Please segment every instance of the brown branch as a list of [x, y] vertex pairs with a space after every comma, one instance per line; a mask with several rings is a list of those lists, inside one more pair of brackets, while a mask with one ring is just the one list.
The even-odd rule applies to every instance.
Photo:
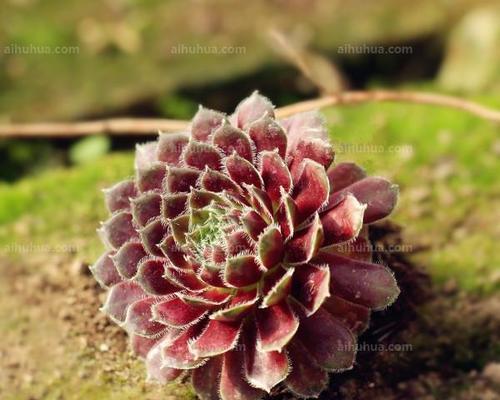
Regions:
[[434, 105], [457, 109], [492, 122], [500, 124], [500, 111], [460, 98], [432, 93], [420, 92], [390, 91], [388, 90], [375, 90], [371, 91], [348, 91], [298, 103], [283, 107], [277, 110], [277, 116], [281, 118], [300, 112], [323, 108], [328, 106], [337, 105], [351, 105], [368, 102], [405, 102]]
[[17, 123], [0, 125], [0, 137], [70, 137], [97, 134], [120, 135], [149, 135], [158, 133], [158, 131], [171, 132], [186, 130], [190, 122], [181, 120], [134, 118], [113, 118], [110, 119], [80, 122], [74, 122], [54, 123], [50, 122], [42, 123]]
[[[120, 135], [148, 135], [157, 133], [158, 131], [169, 132], [185, 130], [190, 122], [179, 120], [134, 118], [117, 118], [84, 122], [50, 123], [16, 123], [0, 125], [0, 138], [5, 137], [70, 137], [97, 134]], [[443, 106], [457, 109], [495, 123], [500, 124], [500, 111], [477, 104], [473, 102], [455, 97], [431, 93], [378, 90], [372, 91], [348, 91], [325, 96], [320, 98], [297, 103], [277, 109], [276, 114], [281, 118], [300, 112], [313, 110], [335, 105], [351, 105], [368, 102], [405, 102]]]

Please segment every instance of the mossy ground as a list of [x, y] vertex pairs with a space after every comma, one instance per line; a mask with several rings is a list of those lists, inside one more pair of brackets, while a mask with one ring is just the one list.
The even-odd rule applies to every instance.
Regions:
[[[404, 226], [404, 246], [395, 249], [426, 268], [439, 292], [453, 293], [452, 300], [436, 303], [420, 311], [420, 320], [431, 321], [426, 325], [420, 322], [410, 341], [420, 346], [418, 354], [432, 354], [423, 360], [416, 355], [409, 358], [415, 369], [415, 377], [440, 370], [439, 365], [427, 366], [429, 360], [448, 362], [458, 371], [454, 377], [477, 370], [500, 357], [500, 350], [492, 332], [485, 324], [498, 310], [500, 257], [496, 245], [500, 239], [498, 202], [500, 191], [498, 184], [500, 144], [499, 127], [460, 112], [427, 106], [400, 104], [374, 104], [325, 110], [337, 152], [337, 161], [353, 160], [365, 166], [369, 173], [389, 177], [401, 186], [401, 200], [392, 220]], [[176, 385], [160, 389], [143, 383], [145, 369], [127, 353], [123, 334], [112, 327], [98, 311], [102, 296], [85, 272], [85, 265], [92, 262], [103, 249], [94, 230], [106, 216], [100, 189], [132, 174], [132, 153], [108, 155], [92, 164], [42, 173], [10, 185], [0, 186], [0, 266], [3, 276], [0, 282], [0, 328], [2, 335], [0, 354], [5, 365], [0, 384], [4, 399], [55, 398], [94, 398], [98, 399], [159, 398], [185, 399], [193, 397], [188, 386]], [[491, 313], [479, 322], [466, 323], [457, 316], [465, 312], [479, 313], [471, 304], [487, 304]], [[466, 379], [464, 384], [453, 383], [457, 391], [468, 390]], [[396, 366], [402, 360], [391, 360]], [[467, 312], [457, 309], [467, 306]]]

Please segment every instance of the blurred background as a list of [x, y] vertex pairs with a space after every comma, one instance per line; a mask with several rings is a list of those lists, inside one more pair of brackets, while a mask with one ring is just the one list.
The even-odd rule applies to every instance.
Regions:
[[[108, 0], [100, 2], [62, 2], [55, 0], [2, 0], [0, 41], [0, 122], [55, 120], [60, 121], [125, 115], [190, 118], [199, 103], [229, 112], [242, 97], [257, 88], [267, 95], [279, 106], [317, 95], [317, 89], [275, 52], [268, 30], [279, 29], [295, 42], [322, 55], [336, 65], [350, 88], [403, 85], [422, 86], [463, 94], [495, 94], [500, 89], [499, 19], [498, 2], [470, 0], [405, 2], [386, 0], [380, 2], [281, 0], [244, 2], [218, 1], [144, 1]], [[1, 180], [11, 181], [56, 164], [76, 163], [79, 158], [67, 153], [76, 142], [59, 141], [13, 142], [1, 141]], [[120, 141], [108, 144], [98, 149], [128, 147]]]
[[[134, 0], [0, 0], [0, 123], [79, 121], [123, 116], [190, 119], [200, 104], [230, 113], [241, 99], [257, 88], [279, 107], [320, 96], [319, 86], [300, 71], [272, 32], [279, 32], [309, 64], [322, 87], [331, 90], [387, 88], [453, 94], [500, 110], [500, 1], [472, 0], [390, 0], [366, 1], [272, 0], [268, 1]], [[497, 399], [500, 382], [500, 320], [500, 260], [498, 245], [500, 238], [500, 126], [460, 111], [428, 105], [373, 103], [324, 109], [338, 161], [357, 161], [372, 174], [388, 177], [401, 186], [401, 201], [392, 219], [402, 227], [403, 245], [393, 249], [428, 270], [437, 299], [421, 315], [433, 319], [438, 309], [442, 320], [433, 324], [413, 342], [415, 350], [404, 358], [405, 372], [395, 380], [385, 398]], [[144, 386], [142, 366], [127, 354], [124, 338], [96, 312], [101, 300], [85, 271], [102, 249], [94, 230], [106, 216], [100, 189], [131, 174], [134, 143], [153, 140], [155, 136], [97, 135], [84, 137], [0, 137], [0, 321], [0, 367], [0, 397], [12, 399], [57, 398], [164, 398], [191, 398], [189, 390], [178, 386], [162, 391]]]

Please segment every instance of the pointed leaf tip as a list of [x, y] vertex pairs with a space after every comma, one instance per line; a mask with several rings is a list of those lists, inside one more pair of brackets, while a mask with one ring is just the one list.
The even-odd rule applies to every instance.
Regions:
[[176, 379], [176, 378], [180, 376], [183, 371], [178, 369], [165, 367], [163, 366], [163, 362], [161, 354], [161, 348], [162, 344], [160, 342], [153, 347], [148, 353], [146, 359], [146, 367], [148, 376], [148, 380], [156, 381], [161, 384], [165, 384]]
[[114, 214], [107, 221], [103, 223], [102, 227], [99, 232], [105, 244], [114, 249], [117, 249], [129, 240], [138, 238], [138, 234], [133, 224], [133, 219], [131, 214], [126, 211], [120, 211]]
[[220, 388], [219, 392], [221, 400], [259, 400], [265, 395], [264, 391], [254, 388], [244, 379], [243, 372], [244, 364], [243, 353], [239, 351], [231, 351], [224, 354], [223, 359], [223, 363], [220, 382]]
[[302, 222], [311, 216], [316, 212], [327, 202], [329, 193], [329, 182], [324, 167], [314, 161], [306, 158], [302, 163], [300, 170], [300, 176], [293, 191], [293, 197], [297, 207], [298, 217], [298, 223]]
[[331, 274], [330, 287], [333, 293], [347, 300], [375, 310], [380, 310], [385, 308], [394, 302], [399, 295], [400, 291], [392, 271], [383, 265], [361, 261], [345, 257], [332, 253], [320, 252], [317, 258], [318, 261], [329, 265]]
[[295, 234], [295, 236], [286, 244], [285, 261], [290, 264], [300, 264], [309, 262], [318, 252], [323, 243], [324, 235], [322, 224], [317, 213], [316, 213], [312, 223], [307, 227]]
[[367, 206], [359, 202], [352, 194], [348, 193], [344, 199], [337, 205], [333, 208], [322, 214], [321, 221], [324, 231], [325, 240], [324, 245], [329, 245], [335, 243], [345, 242], [356, 238], [363, 226], [363, 219], [365, 210]]
[[286, 351], [281, 352], [277, 351], [262, 352], [257, 349], [256, 344], [255, 332], [247, 332], [244, 342], [245, 346], [245, 374], [247, 381], [254, 387], [263, 390], [269, 394], [271, 389], [284, 380], [290, 372], [290, 367], [288, 357]]
[[212, 357], [203, 365], [193, 370], [192, 375], [192, 383], [196, 393], [201, 400], [220, 400], [219, 393], [220, 378], [222, 367], [222, 362], [223, 356], [216, 357]]
[[198, 358], [209, 357], [213, 357], [227, 352], [233, 349], [237, 344], [241, 329], [242, 321], [233, 321], [231, 322], [215, 320], [210, 320], [204, 331], [203, 331], [199, 337], [189, 344], [190, 352]]
[[191, 125], [191, 134], [194, 139], [203, 142], [208, 142], [209, 138], [216, 129], [220, 127], [225, 118], [224, 114], [220, 112], [205, 108], [200, 105], [199, 109], [193, 118]]
[[357, 343], [356, 338], [350, 330], [343, 324], [321, 307], [316, 313], [309, 317], [302, 319], [298, 336], [300, 340], [321, 367], [329, 371], [338, 371], [350, 369], [353, 365], [357, 348]]
[[146, 297], [146, 294], [143, 290], [137, 283], [129, 281], [125, 281], [119, 283], [112, 287], [108, 293], [106, 301], [102, 308], [102, 310], [114, 320], [120, 323], [125, 321], [127, 310], [130, 305], [136, 301]]
[[292, 294], [306, 310], [306, 315], [309, 316], [315, 313], [322, 305], [326, 298], [330, 297], [330, 269], [326, 266], [321, 267], [309, 264], [305, 264], [303, 265], [297, 266], [294, 276]]
[[232, 115], [231, 120], [234, 124], [240, 128], [245, 128], [253, 122], [258, 120], [266, 114], [272, 118], [274, 118], [274, 107], [270, 100], [256, 91], [254, 91], [251, 95], [240, 102], [236, 108], [235, 113]]
[[331, 195], [328, 201], [329, 205], [327, 208], [330, 208], [330, 205], [336, 205], [344, 197], [349, 193], [355, 196], [359, 202], [367, 206], [364, 215], [364, 223], [368, 224], [388, 216], [394, 209], [398, 200], [399, 190], [398, 186], [393, 184], [384, 178], [376, 177], [369, 177], [358, 181]]
[[121, 210], [126, 210], [130, 208], [130, 199], [136, 197], [138, 192], [134, 180], [126, 180], [116, 184], [110, 188], [104, 190], [105, 200], [108, 210], [112, 213]]
[[258, 255], [261, 262], [264, 267], [268, 268], [272, 267], [282, 260], [284, 252], [284, 241], [280, 231], [276, 226], [269, 225], [259, 237], [258, 242]]

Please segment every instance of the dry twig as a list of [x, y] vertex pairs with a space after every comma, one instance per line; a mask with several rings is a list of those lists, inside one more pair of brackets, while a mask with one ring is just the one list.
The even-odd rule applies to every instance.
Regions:
[[163, 119], [145, 118], [113, 118], [111, 119], [77, 122], [67, 122], [57, 123], [53, 122], [37, 123], [17, 123], [0, 125], [0, 137], [33, 137], [37, 138], [42, 137], [70, 137], [97, 134], [120, 135], [150, 135], [160, 131], [171, 132], [184, 130], [189, 126], [187, 121]]
[[322, 108], [334, 105], [351, 105], [368, 102], [407, 102], [419, 104], [426, 104], [454, 108], [468, 113], [492, 122], [500, 124], [500, 111], [498, 110], [486, 107], [474, 102], [456, 97], [426, 92], [392, 91], [387, 90], [375, 90], [371, 91], [348, 91], [294, 104], [278, 109], [277, 113], [279, 117], [285, 117], [293, 114], [299, 112]]
[[[84, 122], [46, 123], [16, 123], [0, 125], [0, 137], [15, 137], [19, 138], [28, 137], [71, 137], [97, 134], [120, 135], [152, 135], [159, 131], [168, 132], [181, 131], [187, 129], [189, 122], [180, 120], [135, 118], [117, 118]], [[351, 105], [368, 102], [407, 102], [421, 104], [427, 104], [454, 108], [495, 123], [500, 124], [500, 111], [477, 104], [460, 98], [433, 93], [379, 90], [372, 91], [347, 91], [297, 103], [277, 109], [277, 116], [281, 118], [300, 112], [313, 110], [335, 105]]]

